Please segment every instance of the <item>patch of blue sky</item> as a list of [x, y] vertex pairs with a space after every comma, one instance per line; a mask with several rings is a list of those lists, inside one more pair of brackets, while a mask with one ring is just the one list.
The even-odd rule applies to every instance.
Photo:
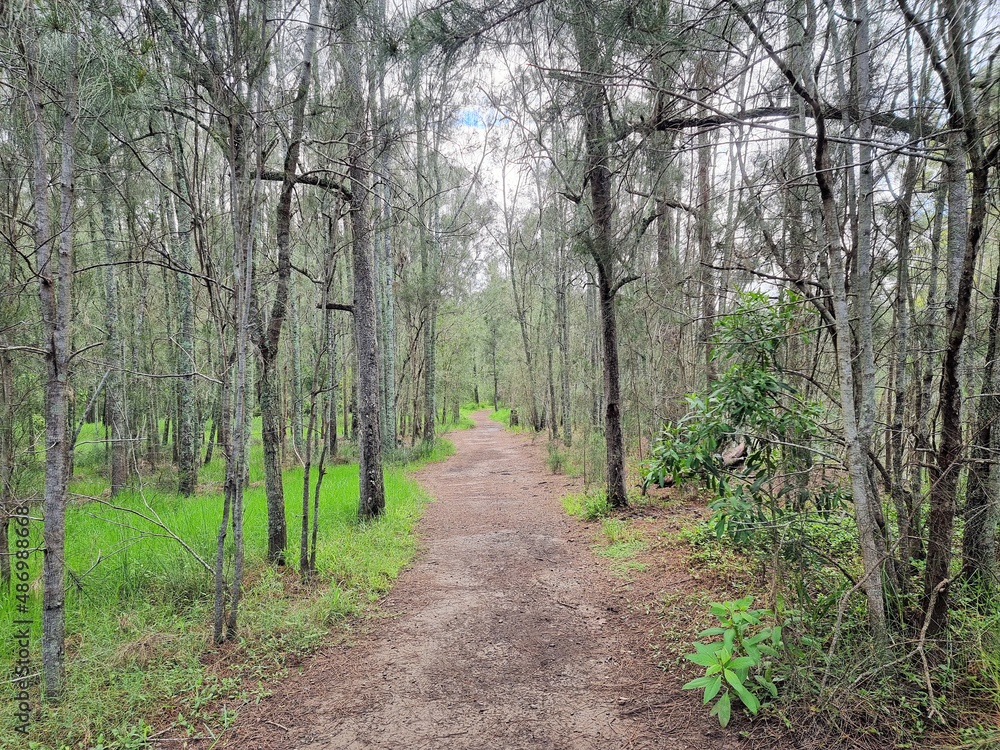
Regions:
[[498, 125], [502, 126], [510, 123], [506, 118], [502, 117], [496, 109], [488, 107], [467, 107], [460, 110], [455, 121], [457, 125], [479, 129], [485, 129], [489, 127]]
[[464, 109], [459, 113], [458, 123], [465, 126], [477, 128], [485, 127], [486, 124], [483, 118], [479, 112], [473, 109]]

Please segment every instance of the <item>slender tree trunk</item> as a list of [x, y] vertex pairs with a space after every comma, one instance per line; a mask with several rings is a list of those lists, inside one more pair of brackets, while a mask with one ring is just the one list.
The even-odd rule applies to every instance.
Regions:
[[[701, 298], [701, 319], [700, 334], [707, 385], [715, 381], [715, 366], [713, 357], [712, 334], [714, 330], [715, 304], [714, 273], [711, 267], [714, 263], [714, 252], [712, 242], [713, 209], [711, 191], [712, 166], [714, 159], [714, 146], [710, 129], [702, 128], [697, 135], [698, 150], [697, 163], [697, 216], [696, 221], [699, 257], [698, 279]], [[699, 99], [702, 103], [698, 110], [700, 116], [708, 115], [704, 103], [708, 95], [707, 87], [709, 74], [705, 68], [707, 63], [703, 62], [699, 65], [697, 76], [700, 80]]]
[[117, 268], [118, 255], [111, 202], [113, 187], [110, 175], [110, 159], [106, 149], [99, 158], [101, 164], [98, 206], [101, 217], [106, 267], [105, 272], [106, 324], [105, 362], [109, 373], [106, 388], [106, 418], [109, 424], [111, 433], [110, 455], [111, 497], [115, 498], [128, 481], [128, 456], [130, 433], [127, 424], [124, 375], [126, 369], [124, 346], [119, 317], [118, 273]]
[[49, 178], [46, 161], [46, 135], [41, 102], [45, 95], [40, 77], [36, 37], [32, 28], [25, 36], [23, 44], [28, 77], [29, 116], [33, 127], [33, 170], [31, 180], [35, 203], [34, 229], [37, 273], [44, 337], [46, 379], [44, 412], [46, 428], [46, 460], [43, 505], [44, 518], [43, 599], [41, 655], [42, 690], [46, 699], [58, 698], [64, 689], [65, 588], [64, 583], [65, 515], [67, 502], [69, 445], [68, 424], [69, 378], [72, 302], [75, 141], [78, 119], [77, 82], [77, 38], [70, 33], [66, 75], [62, 88], [64, 100], [61, 108], [61, 165], [59, 179], [60, 210], [56, 232], [51, 231], [48, 192]]
[[291, 286], [289, 305], [291, 332], [292, 386], [291, 422], [293, 434], [293, 446], [300, 454], [304, 448], [304, 403], [302, 358], [301, 324], [294, 279]]
[[526, 291], [522, 282], [519, 292], [517, 280], [517, 269], [515, 263], [515, 250], [512, 243], [508, 252], [510, 264], [510, 277], [515, 307], [515, 313], [518, 322], [525, 359], [528, 392], [529, 398], [529, 416], [533, 430], [538, 431], [539, 427], [539, 412], [535, 386], [535, 370], [529, 331], [528, 330], [528, 306], [526, 298]]
[[[397, 445], [396, 339], [395, 322], [394, 263], [392, 237], [393, 219], [391, 200], [391, 175], [389, 167], [390, 145], [390, 122], [391, 115], [385, 92], [385, 64], [384, 53], [380, 52], [378, 70], [378, 102], [379, 124], [378, 131], [381, 135], [379, 154], [380, 242], [376, 242], [375, 252], [382, 262], [376, 264], [381, 272], [381, 338], [383, 369], [383, 447], [393, 451]], [[378, 0], [379, 23], [385, 23], [386, 4], [385, 0]]]
[[194, 306], [192, 276], [192, 238], [193, 218], [181, 140], [179, 121], [174, 117], [174, 142], [170, 151], [178, 198], [170, 197], [170, 216], [173, 221], [173, 254], [177, 269], [176, 278], [178, 327], [176, 368], [177, 374], [177, 423], [174, 430], [174, 439], [178, 465], [178, 493], [189, 497], [195, 493], [198, 476], [198, 453], [196, 449], [195, 430], [194, 372], [196, 368], [194, 345]]
[[[625, 507], [628, 503], [625, 482], [624, 454], [615, 296], [621, 282], [615, 280], [615, 260], [613, 222], [614, 206], [612, 194], [610, 162], [604, 110], [606, 95], [602, 83], [591, 81], [580, 85], [585, 120], [586, 178], [589, 183], [593, 223], [589, 249], [597, 270], [602, 343], [604, 356], [604, 387], [607, 500], [612, 507]], [[586, 1], [574, 20], [574, 30], [581, 69], [597, 77], [606, 72], [606, 65], [593, 24], [593, 8]]]
[[276, 212], [276, 235], [278, 254], [275, 293], [266, 329], [260, 331], [257, 343], [261, 354], [261, 363], [258, 383], [262, 422], [262, 436], [268, 523], [268, 561], [284, 566], [287, 534], [280, 454], [283, 429], [278, 383], [279, 374], [277, 364], [282, 329], [288, 310], [291, 270], [291, 207], [301, 146], [320, 6], [319, 0], [310, 0], [309, 22], [305, 33], [303, 58], [294, 99], [288, 146], [285, 155], [282, 182]]
[[911, 527], [914, 515], [914, 499], [907, 489], [904, 480], [904, 422], [907, 386], [907, 362], [909, 354], [911, 326], [909, 301], [910, 293], [910, 235], [912, 230], [911, 205], [917, 174], [917, 158], [912, 156], [908, 160], [896, 213], [898, 266], [897, 270], [895, 310], [896, 325], [893, 391], [893, 408], [891, 419], [889, 442], [889, 471], [892, 482], [890, 489], [897, 518], [897, 526], [900, 539], [900, 556], [903, 569], [897, 577], [897, 584], [904, 587], [908, 578], [906, 572], [909, 568], [915, 549]]
[[[968, 250], [968, 192], [965, 173], [966, 167], [965, 153], [959, 142], [960, 136], [955, 134], [951, 139], [947, 164], [948, 194], [947, 235], [948, 275], [945, 300], [946, 318], [946, 338], [938, 401], [941, 424], [941, 429], [935, 461], [930, 470], [931, 486], [927, 519], [927, 552], [924, 583], [925, 604], [934, 603], [928, 633], [935, 634], [943, 630], [947, 622], [948, 596], [956, 499], [963, 446], [961, 412], [962, 406], [960, 380], [961, 350], [969, 312], [974, 262]], [[969, 282], [965, 285], [963, 277], [965, 266], [969, 266]]]
[[309, 538], [309, 517], [310, 483], [312, 459], [313, 434], [315, 425], [317, 393], [314, 393], [311, 402], [310, 415], [307, 434], [305, 438], [305, 449], [303, 457], [303, 463], [302, 516], [300, 542], [300, 574], [303, 582], [307, 582], [313, 572], [310, 563]]
[[381, 451], [382, 447], [379, 401], [380, 366], [376, 325], [374, 264], [371, 242], [369, 172], [369, 137], [362, 66], [362, 48], [356, 39], [359, 22], [358, 9], [349, 2], [342, 5], [345, 62], [344, 69], [347, 99], [345, 108], [348, 122], [348, 159], [351, 194], [350, 202], [354, 277], [354, 312], [358, 375], [358, 407], [360, 414], [360, 434], [358, 440], [360, 476], [359, 518], [366, 520], [376, 518], [384, 512], [385, 504]]
[[560, 353], [562, 432], [564, 444], [568, 447], [572, 445], [571, 395], [569, 353], [569, 340], [570, 328], [568, 311], [567, 292], [568, 283], [567, 279], [565, 239], [561, 235], [557, 250], [557, 272], [556, 309], [559, 347]]

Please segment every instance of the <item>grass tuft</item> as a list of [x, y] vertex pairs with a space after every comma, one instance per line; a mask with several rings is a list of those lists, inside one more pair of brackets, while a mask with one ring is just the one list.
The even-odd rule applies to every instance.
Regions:
[[565, 511], [569, 514], [588, 521], [594, 521], [605, 517], [610, 513], [611, 507], [604, 492], [599, 490], [567, 495], [562, 498], [562, 504]]

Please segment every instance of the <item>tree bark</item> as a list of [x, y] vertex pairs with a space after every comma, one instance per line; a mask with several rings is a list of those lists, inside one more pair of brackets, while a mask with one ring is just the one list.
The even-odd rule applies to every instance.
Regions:
[[33, 168], [31, 180], [35, 203], [34, 229], [37, 272], [44, 338], [46, 381], [45, 391], [46, 459], [43, 505], [44, 518], [43, 599], [41, 655], [42, 691], [47, 700], [59, 698], [64, 686], [65, 591], [64, 580], [65, 518], [68, 484], [67, 468], [69, 455], [68, 414], [73, 262], [73, 229], [75, 198], [75, 141], [78, 119], [77, 83], [77, 37], [71, 33], [65, 79], [62, 84], [64, 103], [58, 108], [61, 118], [61, 164], [59, 178], [60, 210], [55, 234], [51, 230], [48, 193], [49, 176], [46, 161], [46, 136], [42, 105], [45, 94], [39, 71], [37, 39], [33, 28], [24, 35], [23, 49], [28, 76], [27, 91], [33, 135]]
[[268, 541], [267, 560], [273, 564], [284, 565], [287, 535], [280, 452], [284, 432], [278, 386], [279, 373], [277, 364], [282, 330], [288, 309], [291, 269], [291, 207], [301, 146], [319, 13], [319, 0], [311, 0], [308, 25], [305, 32], [303, 56], [293, 103], [289, 140], [284, 159], [283, 178], [276, 210], [277, 274], [275, 293], [266, 327], [259, 331], [257, 343], [261, 361], [258, 384], [262, 423], [262, 436], [268, 523]]
[[170, 151], [175, 183], [178, 197], [170, 196], [171, 216], [173, 223], [173, 256], [178, 269], [176, 274], [178, 327], [176, 367], [177, 375], [177, 419], [174, 434], [178, 465], [178, 493], [188, 497], [195, 493], [198, 476], [198, 453], [196, 449], [195, 432], [194, 372], [196, 368], [194, 345], [194, 306], [192, 276], [192, 244], [193, 216], [183, 153], [180, 124], [175, 116], [173, 124], [174, 142]]
[[615, 278], [615, 258], [613, 224], [614, 204], [604, 105], [607, 96], [602, 83], [607, 72], [604, 54], [599, 48], [597, 32], [593, 27], [594, 9], [591, 2], [582, 2], [573, 25], [581, 69], [591, 79], [580, 84], [580, 91], [583, 107], [586, 154], [585, 179], [589, 183], [593, 224], [587, 247], [596, 265], [603, 350], [604, 420], [606, 447], [606, 478], [608, 503], [613, 507], [625, 507], [628, 503], [625, 476], [617, 329], [615, 299], [619, 283]]
[[347, 100], [345, 108], [348, 122], [348, 160], [351, 189], [350, 205], [354, 278], [354, 316], [358, 374], [358, 383], [360, 491], [358, 514], [361, 520], [373, 519], [384, 513], [385, 503], [381, 450], [382, 446], [379, 400], [380, 369], [378, 339], [376, 325], [374, 260], [372, 256], [369, 177], [370, 170], [369, 137], [362, 66], [362, 49], [356, 38], [360, 11], [359, 4], [349, 0], [341, 6], [345, 58], [344, 67]]
[[124, 373], [126, 369], [124, 345], [120, 322], [117, 262], [118, 258], [111, 201], [113, 186], [110, 174], [110, 155], [106, 149], [99, 155], [101, 187], [98, 198], [105, 257], [106, 341], [105, 363], [109, 374], [106, 386], [106, 416], [111, 432], [110, 459], [110, 491], [113, 499], [128, 482], [129, 464], [128, 460], [130, 433], [128, 427], [126, 409]]

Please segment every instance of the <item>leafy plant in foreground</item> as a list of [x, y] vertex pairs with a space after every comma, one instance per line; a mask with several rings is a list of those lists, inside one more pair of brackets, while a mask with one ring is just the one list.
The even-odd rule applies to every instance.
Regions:
[[749, 687], [755, 683], [766, 690], [772, 698], [777, 698], [777, 688], [773, 680], [771, 661], [764, 658], [778, 656], [777, 648], [781, 647], [781, 626], [762, 626], [762, 620], [773, 618], [774, 613], [767, 609], [750, 609], [754, 597], [748, 596], [738, 600], [710, 604], [710, 611], [720, 620], [721, 626], [706, 629], [698, 637], [722, 636], [722, 640], [707, 644], [694, 642], [695, 653], [686, 655], [688, 659], [706, 668], [705, 675], [685, 684], [684, 689], [704, 688], [704, 704], [718, 697], [710, 715], [717, 716], [723, 728], [731, 719], [732, 695], [736, 696], [749, 712], [756, 715], [762, 704]]

